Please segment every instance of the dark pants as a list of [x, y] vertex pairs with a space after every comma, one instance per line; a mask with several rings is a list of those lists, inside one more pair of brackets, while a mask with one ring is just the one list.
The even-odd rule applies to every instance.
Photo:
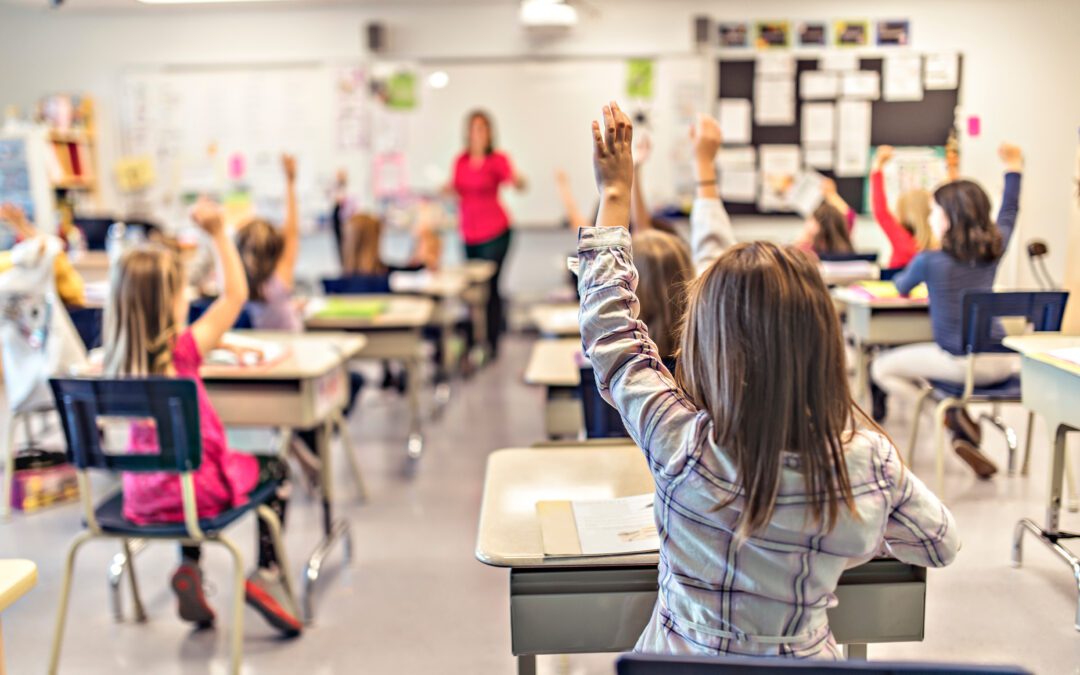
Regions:
[[[344, 413], [346, 420], [348, 419], [355, 405], [356, 400], [365, 383], [363, 374], [349, 371], [349, 398]], [[295, 432], [295, 435], [314, 453], [318, 453], [315, 429]]]
[[487, 336], [490, 349], [493, 357], [497, 355], [498, 347], [498, 340], [504, 328], [504, 306], [499, 287], [503, 264], [509, 250], [511, 241], [511, 229], [495, 238], [486, 242], [465, 246], [466, 257], [471, 260], [485, 260], [494, 262], [496, 266], [494, 274], [492, 278], [487, 309]]

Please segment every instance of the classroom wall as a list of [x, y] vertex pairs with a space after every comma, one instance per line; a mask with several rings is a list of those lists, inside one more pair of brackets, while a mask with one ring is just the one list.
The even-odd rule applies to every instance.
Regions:
[[[511, 2], [435, 2], [307, 6], [289, 4], [200, 8], [133, 7], [107, 10], [80, 9], [75, 2], [57, 11], [0, 0], [0, 104], [30, 105], [42, 94], [54, 91], [84, 91], [97, 97], [103, 124], [101, 170], [107, 170], [115, 154], [115, 103], [122, 70], [137, 65], [357, 60], [363, 57], [363, 25], [370, 20], [384, 21], [390, 29], [390, 58], [437, 58], [471, 56], [683, 53], [689, 48], [692, 16], [703, 13], [716, 19], [910, 17], [915, 50], [954, 49], [966, 54], [962, 112], [982, 116], [982, 137], [964, 140], [962, 172], [984, 183], [992, 194], [1000, 191], [1001, 179], [994, 149], [1003, 138], [1023, 145], [1028, 158], [1020, 223], [1020, 238], [1042, 237], [1050, 243], [1052, 272], [1060, 279], [1064, 270], [1066, 234], [1072, 190], [1072, 166], [1080, 114], [1080, 87], [1076, 87], [1080, 47], [1074, 31], [1080, 23], [1080, 1], [1059, 0], [1019, 3], [1012, 0], [883, 0], [872, 3], [837, 0], [759, 0], [751, 5], [700, 0], [592, 0], [581, 10], [582, 22], [569, 36], [552, 39], [527, 39], [516, 20], [516, 5]], [[798, 226], [789, 218], [774, 226], [771, 221], [736, 222], [742, 238], [762, 232], [773, 238], [785, 239]], [[1006, 285], [1025, 285], [1031, 278], [1015, 246], [998, 280]], [[862, 234], [868, 244], [876, 241], [876, 232]], [[105, 199], [116, 199], [110, 188]], [[513, 139], [503, 139], [512, 151]]]

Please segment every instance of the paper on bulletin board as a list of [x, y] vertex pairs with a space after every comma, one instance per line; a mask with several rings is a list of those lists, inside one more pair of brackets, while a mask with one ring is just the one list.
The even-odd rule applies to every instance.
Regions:
[[155, 182], [155, 174], [152, 160], [148, 155], [123, 157], [116, 161], [114, 166], [117, 183], [121, 191], [132, 192], [150, 187]]
[[628, 59], [627, 64], [626, 93], [629, 98], [649, 100], [653, 98], [653, 82], [654, 62], [650, 59]]
[[891, 54], [884, 59], [883, 68], [883, 101], [921, 101], [923, 97], [922, 56], [916, 53], [905, 53], [901, 54]]
[[719, 165], [719, 191], [721, 199], [728, 202], [745, 203], [753, 203], [757, 198], [758, 175], [756, 165], [756, 151], [753, 146], [743, 148], [726, 148], [721, 151], [718, 161]]
[[815, 102], [811, 103], [804, 103], [802, 107], [801, 126], [801, 139], [804, 144], [832, 145], [835, 137], [835, 105], [831, 102]]
[[747, 99], [719, 99], [717, 116], [719, 122], [722, 139], [725, 144], [747, 144], [751, 142], [752, 131], [751, 102]]
[[795, 62], [794, 55], [788, 52], [771, 53], [767, 52], [758, 54], [755, 66], [755, 77], [767, 76], [774, 77], [789, 77], [794, 75], [795, 71]]
[[898, 196], [910, 190], [932, 190], [947, 180], [947, 169], [944, 146], [928, 146], [924, 147], [903, 147], [895, 148], [893, 157], [882, 170], [886, 194]]
[[847, 72], [859, 70], [859, 58], [857, 52], [831, 50], [825, 52], [822, 56], [819, 63], [820, 70], [835, 72]]
[[841, 85], [841, 93], [845, 98], [867, 100], [877, 100], [880, 96], [880, 75], [874, 71], [856, 71], [846, 73], [842, 76]]
[[796, 108], [794, 79], [790, 77], [784, 78], [766, 78], [756, 77], [754, 87], [754, 120], [758, 125], [767, 126], [788, 126], [795, 123]]
[[834, 99], [839, 95], [839, 77], [837, 73], [826, 71], [804, 71], [800, 74], [799, 89], [799, 96], [805, 100]]
[[834, 150], [833, 146], [808, 146], [804, 145], [803, 150], [804, 164], [808, 167], [824, 170], [831, 170], [834, 165]]
[[776, 144], [777, 145], [762, 145], [759, 150], [761, 182], [758, 203], [759, 209], [763, 211], [784, 211], [789, 210], [787, 195], [796, 178], [802, 172], [800, 146]]
[[957, 89], [959, 85], [959, 55], [954, 52], [939, 52], [937, 53], [926, 53], [925, 58], [925, 76], [924, 85], [927, 90], [948, 90]]
[[837, 103], [837, 151], [835, 163], [835, 173], [837, 177], [852, 177], [865, 176], [868, 170], [871, 129], [871, 103], [867, 101], [858, 101], [844, 100]]

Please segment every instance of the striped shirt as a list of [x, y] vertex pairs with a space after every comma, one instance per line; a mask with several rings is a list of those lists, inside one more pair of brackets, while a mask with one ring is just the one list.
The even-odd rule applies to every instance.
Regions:
[[855, 498], [856, 515], [844, 510], [831, 532], [812, 522], [798, 454], [785, 453], [775, 513], [769, 526], [737, 547], [733, 535], [744, 502], [734, 460], [712, 442], [712, 423], [706, 411], [698, 410], [677, 387], [637, 315], [636, 280], [629, 235], [625, 228], [583, 228], [579, 235], [581, 329], [584, 349], [591, 360], [601, 394], [618, 409], [633, 440], [643, 449], [656, 483], [655, 516], [660, 537], [659, 596], [651, 620], [637, 643], [637, 651], [669, 653], [768, 655], [837, 658], [841, 655], [829, 629], [826, 609], [837, 604], [835, 592], [842, 571], [883, 554], [917, 565], [943, 566], [952, 562], [960, 545], [952, 515], [912, 472], [904, 468], [894, 446], [878, 432], [858, 431], [845, 446], [847, 467]]

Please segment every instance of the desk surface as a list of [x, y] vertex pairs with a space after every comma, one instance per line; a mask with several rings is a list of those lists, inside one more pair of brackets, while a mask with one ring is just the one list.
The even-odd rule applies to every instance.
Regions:
[[472, 282], [472, 275], [466, 267], [444, 269], [434, 272], [424, 270], [413, 272], [400, 271], [391, 273], [389, 279], [390, 288], [395, 293], [420, 295], [441, 298], [450, 298], [460, 296]]
[[580, 382], [580, 372], [575, 358], [582, 350], [580, 338], [566, 338], [564, 339], [540, 339], [534, 343], [524, 377], [526, 384], [554, 387], [576, 387]]
[[832, 290], [832, 294], [835, 299], [849, 306], [856, 307], [867, 307], [871, 309], [929, 309], [929, 302], [927, 298], [910, 298], [906, 297], [888, 298], [872, 298], [863, 293], [847, 287], [840, 287]]
[[361, 351], [366, 343], [366, 338], [362, 335], [346, 333], [298, 333], [271, 331], [236, 330], [230, 333], [249, 338], [282, 344], [289, 351], [282, 360], [263, 366], [228, 366], [204, 365], [200, 372], [204, 380], [300, 380], [318, 377], [334, 369]]
[[529, 312], [530, 319], [540, 333], [551, 336], [576, 336], [580, 334], [579, 318], [578, 317], [579, 307], [578, 303], [545, 303], [533, 306]]
[[362, 330], [366, 329], [377, 330], [411, 329], [420, 328], [431, 323], [435, 306], [434, 301], [427, 297], [387, 294], [341, 295], [329, 296], [343, 301], [372, 302], [384, 302], [386, 306], [384, 311], [374, 317], [319, 317], [315, 315], [321, 304], [317, 302], [309, 303], [308, 315], [305, 319], [305, 327], [315, 329]]
[[1080, 348], [1080, 336], [1063, 335], [1059, 333], [1042, 333], [1027, 335], [1006, 337], [1002, 342], [1005, 346], [1033, 359], [1049, 364], [1076, 375], [1080, 377], [1080, 365], [1070, 362], [1055, 358], [1046, 352], [1068, 348]]
[[0, 563], [0, 611], [3, 611], [20, 598], [36, 585], [37, 579], [37, 568], [35, 563], [29, 560], [21, 559], [2, 559]]
[[493, 566], [546, 568], [582, 566], [656, 565], [658, 561], [657, 553], [582, 558], [544, 558], [540, 527], [535, 510], [535, 502], [547, 500], [605, 499], [653, 492], [654, 483], [642, 452], [634, 445], [621, 446], [592, 446], [527, 449], [507, 449], [494, 452], [488, 458], [475, 554], [480, 561]]
[[489, 281], [494, 275], [496, 271], [496, 265], [493, 261], [483, 260], [467, 260], [464, 266], [464, 272], [470, 284], [480, 284]]

